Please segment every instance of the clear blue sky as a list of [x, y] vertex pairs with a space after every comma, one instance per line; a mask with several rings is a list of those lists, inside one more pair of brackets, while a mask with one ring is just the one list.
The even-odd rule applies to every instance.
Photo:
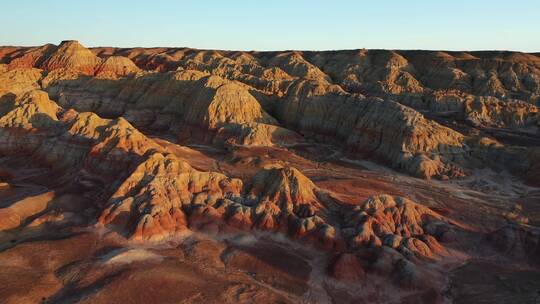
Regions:
[[471, 50], [499, 49], [540, 52], [540, 0], [454, 0], [450, 1], [434, 0], [375, 0], [367, 1], [341, 0], [267, 0], [239, 0], [217, 1], [191, 0], [179, 1], [67, 0], [14, 0], [1, 2], [0, 33], [0, 45], [40, 45], [48, 42], [56, 44], [65, 39], [75, 39], [87, 46], [185, 46], [199, 48], [247, 50], [266, 50], [305, 49], [316, 50], [368, 48]]

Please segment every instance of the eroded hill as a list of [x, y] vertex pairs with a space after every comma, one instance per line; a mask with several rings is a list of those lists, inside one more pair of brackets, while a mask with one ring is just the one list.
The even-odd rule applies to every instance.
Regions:
[[[539, 289], [538, 254], [540, 211], [539, 146], [540, 56], [509, 52], [447, 52], [364, 50], [320, 52], [241, 52], [167, 48], [86, 48], [76, 41], [64, 41], [58, 46], [50, 44], [39, 47], [0, 47], [0, 261], [7, 270], [0, 279], [8, 285], [0, 293], [8, 303], [47, 301], [106, 303], [118, 298], [125, 302], [172, 301], [182, 299], [187, 303], [271, 301], [276, 302], [354, 303], [360, 301], [399, 303], [474, 302], [475, 295], [462, 282], [470, 269], [481, 268], [489, 275], [531, 276], [522, 294], [512, 291], [525, 284], [515, 278], [484, 292], [491, 302], [503, 302], [510, 296], [525, 301]], [[501, 260], [507, 266], [494, 270]], [[177, 283], [188, 287], [177, 291]]]

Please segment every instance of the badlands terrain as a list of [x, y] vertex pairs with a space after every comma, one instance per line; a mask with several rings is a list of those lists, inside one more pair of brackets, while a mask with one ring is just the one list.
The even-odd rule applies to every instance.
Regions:
[[0, 47], [0, 303], [536, 303], [540, 301], [540, 55], [511, 52], [459, 52], [378, 50], [251, 52], [201, 50], [185, 48], [86, 48], [75, 40], [35, 47]]

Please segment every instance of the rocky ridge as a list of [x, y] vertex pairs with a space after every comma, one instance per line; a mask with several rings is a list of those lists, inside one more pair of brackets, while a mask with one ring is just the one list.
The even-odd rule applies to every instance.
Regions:
[[[51, 54], [41, 51], [48, 58], [41, 67], [50, 72], [43, 80], [44, 89], [63, 106], [73, 107], [80, 111], [93, 111], [107, 117], [124, 116], [138, 127], [160, 130], [168, 129], [182, 138], [197, 137], [232, 144], [269, 145], [291, 142], [300, 138], [286, 129], [299, 132], [308, 140], [332, 140], [358, 155], [372, 157], [411, 174], [422, 177], [458, 177], [487, 160], [479, 153], [473, 153], [476, 159], [471, 159], [471, 134], [448, 123], [439, 124], [440, 119], [462, 121], [481, 131], [514, 128], [536, 130], [538, 125], [537, 97], [538, 93], [538, 61], [535, 56], [500, 53], [473, 54], [434, 52], [352, 51], [315, 53], [309, 52], [260, 53], [209, 51], [182, 49], [94, 49], [96, 56], [76, 42], [64, 42]], [[40, 51], [32, 48], [5, 56], [3, 60], [12, 62], [22, 53]], [[149, 64], [156, 57], [163, 58], [163, 65]], [[143, 69], [152, 69], [163, 73], [139, 72]], [[423, 69], [424, 63], [441, 69]], [[422, 113], [438, 117], [434, 120], [426, 118]], [[78, 68], [70, 62], [79, 62], [84, 68]], [[96, 74], [97, 78], [88, 77], [84, 74]], [[58, 61], [62, 65], [46, 64]]]
[[[67, 170], [67, 174], [75, 175], [78, 182], [84, 184], [86, 176], [92, 175], [101, 180], [100, 185], [108, 185], [103, 192], [103, 203], [98, 221], [98, 225], [114, 229], [136, 241], [152, 240], [159, 241], [192, 230], [214, 232], [248, 231], [253, 229], [285, 234], [324, 250], [345, 250], [348, 246], [341, 232], [341, 220], [332, 213], [336, 211], [335, 203], [298, 170], [290, 167], [273, 166], [262, 169], [247, 183], [239, 179], [228, 177], [220, 173], [199, 171], [179, 159], [135, 129], [124, 119], [104, 119], [90, 112], [79, 113], [73, 110], [65, 110], [49, 99], [47, 93], [35, 89], [18, 98], [0, 121], [3, 127], [0, 136], [2, 143], [2, 154], [29, 154], [59, 170]], [[434, 257], [431, 251], [438, 253], [443, 250], [431, 233], [422, 238], [424, 222], [418, 222], [414, 219], [429, 214], [438, 220], [444, 221], [442, 217], [425, 208], [398, 197], [394, 204], [403, 215], [399, 224], [409, 228], [396, 228], [395, 233], [412, 239], [404, 238], [403, 245], [413, 255]], [[382, 198], [372, 198], [363, 204], [365, 209], [369, 205]], [[351, 249], [358, 247], [361, 243], [357, 235]], [[380, 242], [370, 242], [370, 246], [388, 246]], [[21, 131], [26, 133], [26, 141], [19, 141]], [[346, 211], [352, 219], [358, 211]], [[382, 197], [384, 202], [393, 202], [393, 198]]]
[[[456, 258], [450, 244], [463, 227], [424, 204], [421, 200], [380, 193], [350, 206], [317, 185], [299, 170], [286, 164], [260, 165], [256, 174], [248, 178], [228, 173], [199, 169], [147, 134], [166, 134], [181, 143], [205, 143], [235, 151], [240, 146], [277, 146], [284, 150], [295, 144], [324, 143], [354, 158], [368, 158], [420, 178], [458, 179], [486, 167], [496, 170], [507, 170], [530, 184], [537, 184], [538, 133], [539, 59], [529, 54], [384, 51], [300, 52], [234, 52], [181, 49], [88, 49], [74, 41], [64, 41], [59, 46], [49, 45], [33, 48], [0, 48], [0, 155], [5, 156], [23, 156], [47, 166], [78, 187], [95, 190], [92, 203], [96, 213], [89, 224], [112, 231], [134, 242], [156, 241], [162, 242], [193, 232], [232, 234], [250, 231], [287, 236], [308, 246], [330, 253], [329, 272], [336, 278], [346, 281], [360, 280], [372, 272], [394, 276], [399, 285], [424, 286], [430, 277], [422, 266]], [[511, 226], [495, 232], [489, 240], [497, 246], [534, 261], [538, 232], [533, 228]], [[0, 231], [16, 229], [33, 217], [17, 213], [19, 206], [0, 209], [9, 220]], [[56, 221], [64, 215], [50, 214], [35, 219], [34, 225]], [[33, 215], [37, 216], [45, 208], [36, 208]]]

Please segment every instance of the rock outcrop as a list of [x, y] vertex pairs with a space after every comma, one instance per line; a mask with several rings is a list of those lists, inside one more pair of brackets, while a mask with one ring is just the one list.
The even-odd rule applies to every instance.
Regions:
[[283, 104], [279, 115], [286, 125], [293, 127], [306, 135], [323, 136], [340, 140], [352, 151], [360, 155], [371, 156], [384, 161], [397, 168], [401, 168], [414, 175], [427, 178], [439, 175], [460, 175], [459, 163], [465, 156], [466, 148], [463, 142], [464, 136], [455, 131], [428, 120], [416, 111], [395, 102], [367, 98], [347, 93], [337, 86], [325, 84], [320, 82], [306, 81], [297, 85]]
[[304, 140], [302, 136], [295, 132], [279, 126], [262, 123], [251, 122], [253, 123], [235, 124], [228, 124], [218, 130], [217, 135], [214, 141], [217, 143], [225, 143], [231, 145], [254, 146], [271, 146], [275, 145], [280, 146], [285, 146], [301, 142]]
[[196, 203], [210, 205], [227, 195], [238, 195], [242, 185], [241, 180], [231, 179], [219, 173], [200, 172], [194, 169], [188, 164], [170, 155], [165, 156], [159, 153], [154, 153], [136, 168], [118, 188], [109, 200], [107, 207], [100, 216], [99, 222], [104, 225], [115, 225], [127, 230], [130, 237], [136, 240], [161, 239], [187, 229], [188, 222], [184, 211], [189, 209]]
[[10, 70], [6, 69], [5, 71], [0, 73], [0, 98], [7, 99], [13, 99], [16, 95], [20, 95], [30, 90], [36, 89], [40, 88], [38, 81], [42, 78], [42, 71], [35, 69], [14, 69]]
[[[216, 77], [188, 71], [180, 71], [162, 76], [148, 75], [125, 81], [113, 86], [105, 83], [98, 92], [92, 79], [78, 78], [73, 80], [66, 79], [45, 79], [46, 89], [54, 96], [59, 98], [62, 106], [70, 106], [82, 111], [95, 111], [105, 116], [120, 115], [128, 106], [127, 102], [136, 104], [139, 112], [131, 111], [125, 115], [140, 127], [161, 127], [167, 121], [172, 132], [178, 132], [182, 138], [194, 136], [192, 128], [185, 129], [181, 126], [205, 128], [212, 133], [220, 130], [218, 138], [224, 140], [233, 137], [230, 141], [242, 144], [267, 145], [274, 143], [287, 143], [288, 137], [297, 138], [294, 134], [276, 126], [278, 122], [264, 111], [256, 99], [241, 85]], [[461, 174], [458, 165], [466, 149], [463, 144], [463, 135], [425, 119], [418, 112], [393, 102], [374, 99], [366, 99], [346, 93], [338, 87], [322, 83], [305, 81], [298, 84], [280, 106], [277, 116], [285, 125], [311, 137], [334, 137], [347, 145], [353, 152], [378, 158], [418, 176], [425, 177], [448, 175], [453, 176]], [[87, 93], [81, 98], [81, 89]], [[163, 82], [171, 83], [163, 88]], [[147, 88], [144, 93], [140, 93], [143, 88]], [[375, 120], [382, 123], [374, 124]], [[154, 110], [159, 105], [159, 111]]]
[[[103, 183], [112, 182], [104, 191], [111, 195], [100, 218], [101, 224], [119, 227], [135, 240], [162, 239], [186, 229], [189, 215], [189, 225], [195, 227], [222, 223], [222, 227], [230, 226], [239, 229], [258, 228], [264, 230], [279, 231], [300, 238], [308, 237], [313, 238], [325, 246], [333, 246], [335, 234], [334, 228], [326, 224], [324, 208], [316, 195], [317, 187], [295, 168], [266, 168], [256, 175], [250, 187], [244, 190], [242, 181], [229, 178], [222, 174], [195, 170], [188, 164], [167, 153], [165, 149], [141, 133], [124, 119], [104, 119], [92, 113], [79, 113], [73, 110], [66, 111], [50, 100], [46, 92], [36, 90], [28, 92], [8, 107], [0, 120], [2, 127], [0, 136], [2, 154], [27, 153], [50, 164], [54, 168], [61, 169], [76, 175], [92, 173], [102, 177]], [[27, 133], [23, 142], [19, 137], [22, 132]]]
[[35, 90], [26, 93], [12, 102], [6, 101], [2, 103], [4, 115], [0, 119], [0, 139], [1, 145], [0, 152], [7, 154], [21, 153], [30, 154], [37, 159], [41, 159], [58, 167], [69, 166], [83, 167], [88, 166], [95, 169], [104, 174], [110, 174], [117, 170], [126, 168], [138, 160], [149, 150], [162, 150], [163, 148], [142, 134], [122, 118], [113, 120], [103, 119], [92, 113], [78, 113], [73, 110], [65, 111], [49, 98], [45, 91]]
[[93, 75], [96, 69], [101, 64], [101, 59], [93, 54], [91, 51], [84, 47], [77, 41], [69, 40], [71, 41], [63, 41], [58, 47], [39, 67], [47, 71], [51, 71], [62, 68], [76, 70], [84, 74]]
[[119, 76], [126, 76], [135, 74], [141, 71], [129, 58], [118, 56], [112, 56], [103, 60], [102, 64], [96, 69], [95, 73], [97, 77], [105, 78]]
[[11, 53], [12, 58], [9, 63], [8, 67], [11, 69], [22, 68], [27, 68], [40, 67], [47, 58], [56, 50], [56, 46], [51, 44], [47, 44], [42, 46], [34, 48], [23, 49], [19, 52], [15, 52], [16, 54]]
[[[330, 141], [361, 157], [370, 157], [416, 176], [426, 178], [460, 177], [486, 160], [470, 158], [476, 154], [467, 143], [469, 134], [459, 125], [462, 121], [488, 135], [510, 129], [525, 128], [532, 132], [538, 127], [538, 111], [535, 104], [539, 96], [538, 59], [524, 54], [374, 51], [256, 53], [157, 48], [151, 49], [121, 49], [107, 48], [88, 50], [75, 41], [68, 41], [55, 48], [48, 46], [7, 51], [3, 60], [17, 66], [15, 59], [24, 57], [39, 58], [23, 65], [43, 68], [50, 73], [40, 82], [43, 88], [64, 107], [72, 107], [81, 112], [92, 111], [104, 117], [125, 117], [138, 128], [173, 132], [182, 140], [198, 139], [209, 142], [242, 145], [280, 145], [298, 139], [291, 131], [300, 133], [308, 140]], [[152, 69], [163, 73], [147, 73], [141, 69]]]
[[50, 100], [46, 92], [38, 90], [34, 90], [26, 93], [20, 97], [15, 99], [13, 103], [6, 102], [4, 105], [4, 114], [0, 119], [0, 127], [5, 128], [16, 128], [28, 130], [39, 128], [50, 128], [58, 120], [57, 115], [61, 108], [53, 101]]
[[316, 195], [317, 188], [313, 183], [294, 168], [278, 168], [264, 169], [255, 176], [251, 186], [245, 187], [242, 181], [214, 172], [201, 172], [173, 156], [154, 153], [136, 168], [123, 182], [109, 200], [99, 220], [100, 224], [119, 228], [134, 240], [161, 240], [192, 229], [207, 231], [222, 231], [258, 229], [264, 231], [280, 232], [306, 241], [322, 248], [332, 248], [336, 239], [335, 229], [327, 223], [325, 209]]
[[409, 257], [413, 256], [424, 258], [433, 258], [438, 255], [445, 255], [445, 249], [436, 239], [442, 239], [444, 234], [448, 232], [451, 226], [443, 217], [426, 207], [413, 202], [405, 198], [386, 195], [378, 195], [370, 198], [352, 210], [347, 216], [346, 222], [351, 226], [350, 231], [351, 236], [350, 240], [351, 246], [358, 248], [365, 246], [378, 247], [385, 246], [396, 250]]
[[[160, 72], [176, 70], [178, 68], [205, 71], [225, 78], [237, 80], [273, 94], [283, 93], [287, 89], [286, 80], [297, 78], [320, 80], [336, 83], [349, 92], [396, 98], [401, 102], [414, 103], [420, 106], [431, 93], [443, 90], [454, 91], [477, 96], [489, 96], [502, 99], [513, 98], [533, 104], [538, 100], [540, 87], [539, 66], [538, 55], [513, 52], [469, 52], [358, 50], [322, 52], [244, 52], [193, 50], [185, 48], [135, 48], [131, 49], [111, 48], [95, 48], [90, 51], [100, 57], [122, 56], [130, 59], [141, 68]], [[26, 62], [19, 67], [40, 67], [40, 60], [50, 58], [50, 52], [56, 48], [52, 44], [40, 47], [24, 48], [5, 47], [0, 49], [0, 59], [3, 63]], [[61, 44], [59, 48], [66, 44], [76, 44], [72, 40]], [[81, 49], [78, 45], [75, 49]]]
[[[269, 144], [275, 133], [283, 134], [292, 133], [283, 131], [276, 127], [277, 121], [267, 113], [245, 87], [240, 84], [226, 80], [216, 76], [208, 76], [203, 73], [191, 71], [172, 72], [163, 75], [143, 74], [136, 77], [119, 81], [94, 79], [76, 75], [64, 70], [57, 70], [45, 78], [43, 82], [46, 89], [53, 97], [58, 98], [61, 105], [65, 107], [72, 107], [80, 111], [92, 111], [105, 116], [119, 116], [123, 114], [137, 126], [162, 130], [166, 128], [182, 137], [189, 137], [193, 136], [201, 138], [214, 137], [216, 132], [225, 135], [217, 138], [225, 140], [233, 136], [238, 136], [238, 143], [255, 144]], [[281, 136], [277, 134], [276, 141], [281, 140]]]

